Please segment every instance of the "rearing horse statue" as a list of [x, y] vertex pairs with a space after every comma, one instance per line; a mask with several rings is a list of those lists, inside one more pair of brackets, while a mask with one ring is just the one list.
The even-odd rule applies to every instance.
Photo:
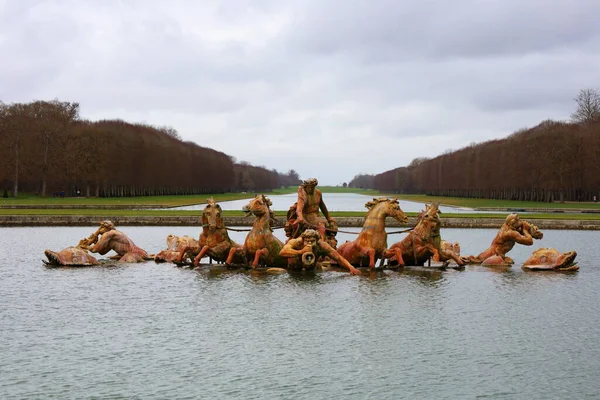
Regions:
[[392, 245], [383, 257], [390, 259], [388, 263], [397, 263], [398, 266], [410, 265], [423, 266], [426, 261], [432, 257], [436, 256], [443, 260], [453, 259], [459, 266], [464, 265], [465, 261], [455, 254], [444, 249], [441, 244], [442, 241], [440, 233], [441, 221], [439, 215], [439, 203], [427, 204], [425, 210], [419, 213], [417, 225], [403, 240]]
[[[269, 198], [261, 194], [257, 196], [241, 209], [246, 213], [246, 216], [254, 215], [255, 219], [251, 230], [246, 237], [244, 245], [244, 252], [247, 260], [252, 262], [252, 268], [256, 268], [260, 265], [272, 267], [287, 267], [287, 259], [279, 255], [280, 252], [284, 245], [281, 240], [274, 236], [272, 230], [272, 225], [276, 221], [270, 208], [272, 204]], [[239, 249], [231, 249], [226, 263], [231, 263], [232, 257], [239, 253]]]
[[402, 210], [399, 205], [398, 199], [378, 198], [374, 198], [373, 201], [366, 202], [365, 206], [368, 210], [362, 230], [356, 239], [352, 242], [348, 241], [338, 247], [337, 251], [354, 266], [362, 266], [363, 263], [368, 263], [369, 268], [373, 269], [377, 260], [382, 258], [384, 252], [387, 248], [387, 234], [385, 230], [385, 220], [388, 216], [393, 218], [402, 224], [408, 222], [408, 218]]
[[224, 226], [221, 206], [216, 203], [213, 198], [209, 198], [202, 214], [202, 230], [200, 234], [197, 247], [183, 247], [180, 251], [178, 262], [184, 259], [185, 255], [190, 252], [195, 256], [193, 260], [194, 266], [198, 266], [203, 257], [208, 256], [218, 262], [225, 262], [228, 258], [231, 250], [241, 250], [236, 254], [234, 251], [234, 255], [228, 263], [241, 264], [246, 264], [245, 258], [243, 257], [242, 246], [233, 241], [229, 236], [226, 227]]

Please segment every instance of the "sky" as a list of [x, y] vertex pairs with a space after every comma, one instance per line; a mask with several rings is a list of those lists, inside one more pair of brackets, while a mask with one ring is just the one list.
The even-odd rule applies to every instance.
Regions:
[[294, 168], [302, 179], [317, 177], [320, 185], [339, 185], [359, 174], [375, 174], [409, 164], [414, 158], [435, 156], [476, 143], [504, 137], [517, 130], [534, 126], [546, 119], [568, 120], [575, 108], [574, 97], [584, 88], [600, 89], [600, 0], [456, 0], [452, 1], [352, 0], [226, 0], [178, 1], [57, 0], [53, 1], [0, 0], [0, 101], [8, 103], [55, 99], [79, 102], [83, 119], [116, 119], [176, 128], [182, 139], [221, 151], [237, 159], [284, 173]]

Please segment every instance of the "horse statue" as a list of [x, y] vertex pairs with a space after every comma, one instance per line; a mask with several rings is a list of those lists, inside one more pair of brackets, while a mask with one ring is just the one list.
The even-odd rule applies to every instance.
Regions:
[[[270, 208], [272, 204], [271, 200], [262, 194], [257, 196], [241, 209], [249, 216], [254, 215], [255, 219], [251, 230], [246, 237], [243, 249], [247, 260], [252, 262], [252, 268], [256, 268], [260, 266], [278, 267], [283, 268], [287, 267], [287, 259], [279, 255], [284, 245], [281, 240], [274, 236], [272, 230], [272, 225], [277, 222]], [[231, 263], [234, 256], [239, 253], [239, 249], [231, 248], [226, 264]]]
[[440, 231], [441, 223], [439, 215], [439, 203], [427, 204], [425, 210], [419, 213], [416, 226], [403, 240], [392, 245], [384, 254], [384, 258], [389, 258], [388, 264], [401, 266], [408, 265], [423, 266], [427, 260], [433, 257], [437, 257], [442, 260], [453, 260], [460, 266], [464, 265], [465, 261], [454, 253], [446, 250], [442, 248]]
[[[185, 262], [186, 264], [190, 259], [190, 263], [193, 262], [194, 257], [199, 251], [199, 241], [187, 235], [179, 236], [169, 234], [166, 239], [167, 245], [167, 249], [161, 251], [154, 256], [154, 261], [158, 263], [163, 262], [171, 262], [180, 264]], [[180, 258], [181, 252], [184, 248], [186, 249], [184, 253], [185, 258]]]
[[402, 224], [408, 222], [408, 218], [401, 209], [397, 198], [389, 199], [384, 198], [375, 198], [371, 201], [367, 202], [365, 206], [368, 210], [363, 226], [362, 230], [356, 239], [353, 242], [347, 241], [337, 248], [338, 253], [346, 259], [354, 266], [361, 266], [365, 263], [368, 263], [369, 268], [373, 269], [377, 260], [382, 258], [384, 252], [387, 248], [387, 234], [385, 230], [385, 220], [388, 216], [393, 218]]
[[[238, 244], [229, 237], [226, 227], [224, 225], [221, 206], [216, 203], [213, 198], [209, 198], [202, 214], [202, 230], [200, 234], [197, 246], [193, 245], [183, 246], [180, 250], [176, 262], [181, 263], [187, 255], [191, 255], [193, 259], [193, 265], [197, 267], [203, 257], [208, 256], [212, 259], [218, 262], [224, 262], [229, 260], [229, 255], [232, 250], [242, 250], [242, 246]], [[233, 264], [247, 264], [242, 251], [233, 254], [234, 255], [228, 263]]]

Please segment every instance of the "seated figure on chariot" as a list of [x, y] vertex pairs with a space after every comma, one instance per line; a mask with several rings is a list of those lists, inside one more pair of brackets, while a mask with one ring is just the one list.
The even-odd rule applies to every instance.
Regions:
[[307, 229], [297, 238], [289, 239], [282, 249], [279, 254], [283, 257], [288, 258], [288, 268], [293, 269], [301, 269], [314, 270], [317, 265], [317, 261], [321, 258], [328, 257], [336, 261], [340, 265], [348, 269], [352, 275], [359, 275], [360, 271], [354, 267], [330, 245], [324, 240], [319, 232], [313, 229]]
[[[287, 214], [287, 221], [284, 227], [288, 240], [298, 238], [307, 229], [313, 229], [318, 231], [322, 238], [326, 240], [334, 249], [337, 245], [337, 241], [335, 237], [338, 227], [336, 222], [329, 214], [329, 212], [323, 200], [322, 192], [316, 188], [318, 181], [316, 178], [310, 178], [303, 181], [302, 185], [298, 189], [298, 197], [297, 202], [292, 205]], [[319, 210], [323, 213], [325, 220], [319, 217]]]

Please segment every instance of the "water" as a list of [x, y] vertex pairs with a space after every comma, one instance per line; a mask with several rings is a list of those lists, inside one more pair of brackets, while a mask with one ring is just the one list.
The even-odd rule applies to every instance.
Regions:
[[[0, 228], [0, 355], [0, 399], [44, 398], [243, 399], [293, 398], [298, 399], [445, 399], [482, 398], [505, 399], [576, 399], [600, 397], [600, 352], [600, 298], [599, 231], [547, 231], [545, 237], [530, 247], [518, 246], [509, 254], [518, 262], [524, 261], [536, 247], [557, 247], [560, 251], [578, 250], [579, 273], [526, 273], [517, 266], [503, 272], [469, 265], [464, 271], [388, 271], [355, 277], [338, 272], [293, 276], [271, 276], [186, 270], [155, 263], [74, 269], [48, 269], [42, 265], [43, 249], [61, 249], [90, 234], [97, 227]], [[164, 248], [167, 233], [197, 235], [196, 227], [125, 227], [121, 228], [140, 246], [154, 253]], [[490, 244], [496, 230], [442, 229], [444, 239], [461, 242], [463, 255], [477, 253]], [[233, 233], [236, 240], [243, 241], [245, 232]], [[402, 235], [392, 235], [389, 244], [401, 239]], [[354, 235], [339, 234], [340, 242]]]
[[[357, 211], [366, 212], [365, 203], [372, 200], [374, 196], [369, 196], [352, 193], [324, 193], [323, 198], [329, 211]], [[297, 199], [297, 193], [282, 195], [267, 195], [272, 202], [271, 210], [280, 211], [287, 212]], [[222, 202], [219, 202], [223, 210], [241, 210], [249, 201], [252, 196], [247, 199]], [[423, 203], [399, 200], [400, 207], [405, 212], [419, 212], [425, 208], [425, 204]], [[441, 206], [439, 210], [443, 213], [472, 213], [477, 212], [470, 208]], [[172, 208], [178, 210], [202, 210], [206, 206], [203, 204], [178, 207]], [[506, 215], [507, 211], [502, 212]]]

